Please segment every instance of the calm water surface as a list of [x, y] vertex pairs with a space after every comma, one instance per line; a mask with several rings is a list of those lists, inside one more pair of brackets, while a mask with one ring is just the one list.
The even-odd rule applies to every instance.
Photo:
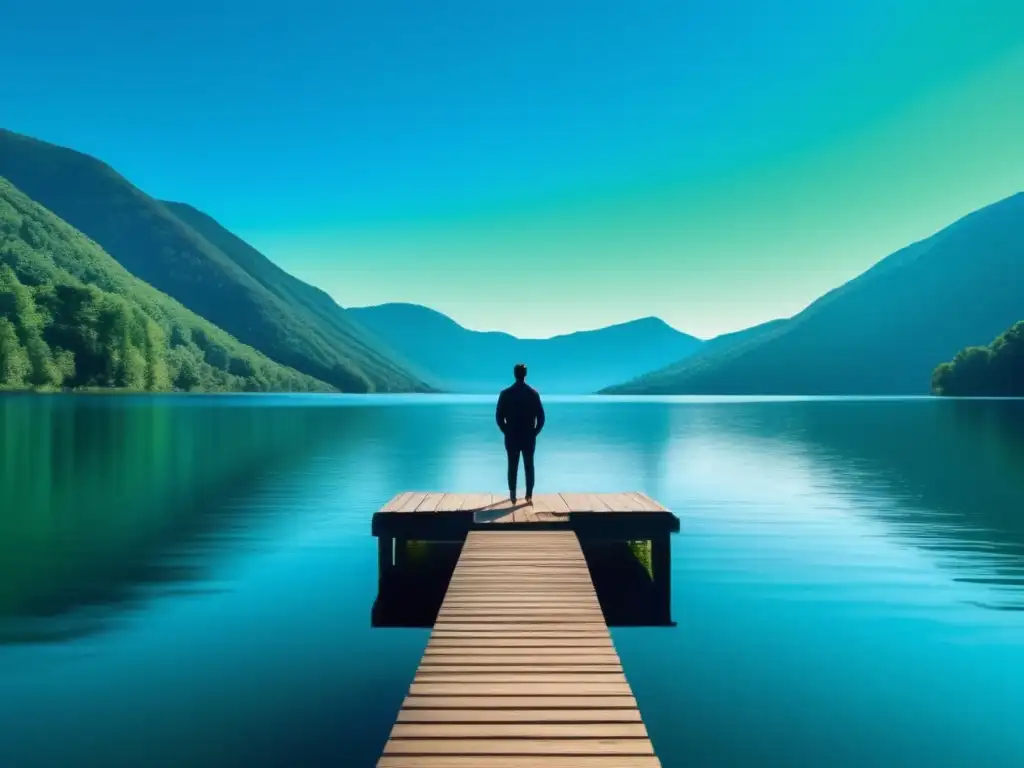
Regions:
[[[137, 397], [0, 397], [0, 765], [5, 768], [183, 766], [371, 766], [379, 754], [427, 639], [427, 630], [370, 628], [371, 607], [376, 594], [376, 552], [369, 517], [393, 493], [406, 489], [503, 491], [503, 456], [489, 398]], [[612, 631], [654, 743], [666, 766], [1021, 766], [1024, 754], [1024, 402], [907, 400], [649, 401], [552, 399], [538, 454], [538, 490], [645, 491], [679, 513], [683, 531], [673, 539], [673, 628], [625, 628]]]

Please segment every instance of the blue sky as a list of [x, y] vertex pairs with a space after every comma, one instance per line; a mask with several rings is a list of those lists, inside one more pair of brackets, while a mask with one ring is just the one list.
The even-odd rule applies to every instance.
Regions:
[[0, 55], [6, 74], [1, 125], [101, 157], [153, 196], [191, 202], [258, 246], [282, 266], [327, 290], [345, 306], [397, 300], [429, 304], [469, 326], [540, 336], [655, 314], [686, 331], [707, 337], [793, 312], [893, 250], [1024, 186], [1024, 4], [1002, 0], [942, 0], [613, 2], [295, 2], [291, 4], [37, 0], [4, 8]]

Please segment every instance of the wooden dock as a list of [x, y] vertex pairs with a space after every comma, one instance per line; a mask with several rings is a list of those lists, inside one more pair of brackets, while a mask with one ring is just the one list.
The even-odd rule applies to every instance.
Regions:
[[527, 532], [496, 530], [469, 533], [420, 665], [379, 762], [380, 768], [497, 768], [610, 766], [633, 768], [660, 766], [604, 620], [579, 543], [571, 531]]
[[631, 536], [637, 539], [650, 539], [680, 530], [678, 518], [650, 497], [638, 492], [608, 493], [560, 493], [536, 494], [530, 505], [519, 499], [514, 506], [506, 496], [488, 493], [403, 492], [396, 495], [374, 515], [372, 523], [373, 536], [425, 540], [462, 540], [469, 531], [500, 524], [503, 528], [538, 530], [572, 530], [581, 535], [620, 539]]
[[[375, 518], [374, 527], [379, 537], [425, 530], [433, 520], [447, 537], [462, 531], [464, 542], [422, 659], [378, 764], [382, 768], [584, 768], [649, 768], [660, 766], [609, 632], [581, 546], [578, 526], [593, 533], [628, 533], [621, 517], [632, 519], [641, 535], [655, 531], [667, 551], [667, 533], [678, 528], [678, 518], [643, 494], [548, 494], [535, 496], [533, 511], [487, 494], [433, 494], [412, 492], [396, 496]], [[588, 525], [587, 518], [597, 515], [605, 527]], [[417, 519], [415, 529], [394, 519]]]

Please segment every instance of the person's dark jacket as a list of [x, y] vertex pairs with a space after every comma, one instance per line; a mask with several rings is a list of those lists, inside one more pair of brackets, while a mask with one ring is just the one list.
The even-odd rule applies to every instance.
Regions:
[[544, 427], [545, 415], [539, 393], [524, 382], [517, 382], [499, 394], [496, 410], [496, 419], [499, 429], [504, 433], [506, 442], [510, 444], [522, 444], [532, 442]]

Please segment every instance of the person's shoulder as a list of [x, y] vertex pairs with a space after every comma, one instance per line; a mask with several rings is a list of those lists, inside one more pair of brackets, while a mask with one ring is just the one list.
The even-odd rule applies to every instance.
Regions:
[[533, 387], [527, 384], [528, 391], [534, 396], [539, 398], [540, 397], [540, 393]]

